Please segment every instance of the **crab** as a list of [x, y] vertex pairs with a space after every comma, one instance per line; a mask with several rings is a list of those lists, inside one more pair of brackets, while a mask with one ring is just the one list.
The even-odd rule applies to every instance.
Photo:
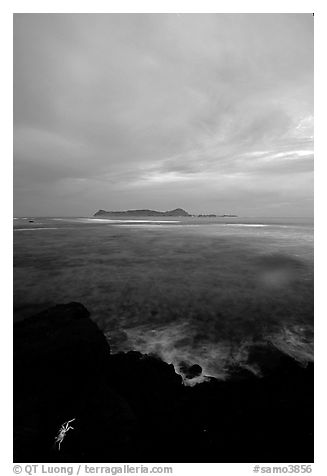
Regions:
[[75, 418], [72, 419], [62, 424], [55, 439], [55, 444], [58, 444], [58, 450], [60, 450], [60, 446], [65, 437], [67, 432], [71, 429], [75, 429], [69, 424], [75, 420]]

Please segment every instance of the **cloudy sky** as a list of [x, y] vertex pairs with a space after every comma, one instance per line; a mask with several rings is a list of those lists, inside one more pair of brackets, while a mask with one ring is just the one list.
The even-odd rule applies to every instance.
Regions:
[[100, 208], [111, 210], [141, 208], [165, 210], [180, 207], [194, 213], [233, 213], [250, 216], [308, 216], [312, 214], [313, 200], [313, 18], [311, 14], [14, 14], [14, 216], [88, 216]]

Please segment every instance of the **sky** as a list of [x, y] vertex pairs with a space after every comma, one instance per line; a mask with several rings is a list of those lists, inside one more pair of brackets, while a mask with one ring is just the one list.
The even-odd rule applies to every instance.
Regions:
[[99, 209], [120, 210], [145, 208], [165, 210], [181, 207], [191, 213], [233, 213], [244, 216], [313, 216], [313, 16], [309, 14], [14, 14], [14, 216], [89, 216]]

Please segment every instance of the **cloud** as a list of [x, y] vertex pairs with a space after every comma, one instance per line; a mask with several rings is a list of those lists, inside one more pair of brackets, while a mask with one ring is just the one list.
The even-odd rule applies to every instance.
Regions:
[[[313, 111], [313, 20], [310, 14], [95, 14], [14, 14], [14, 160], [15, 214], [37, 214], [42, 207], [42, 214], [83, 214], [94, 206], [98, 208], [167, 207], [168, 195], [171, 207], [182, 206], [193, 211], [214, 205], [214, 192], [218, 200], [235, 207], [235, 195], [240, 200], [245, 211], [252, 208], [247, 191], [250, 183], [265, 215], [267, 202], [274, 193], [278, 209], [278, 184], [289, 183], [290, 175], [297, 200], [307, 200], [308, 191], [312, 189]], [[202, 197], [198, 206], [190, 195], [202, 186]], [[69, 201], [70, 194], [80, 199]]]

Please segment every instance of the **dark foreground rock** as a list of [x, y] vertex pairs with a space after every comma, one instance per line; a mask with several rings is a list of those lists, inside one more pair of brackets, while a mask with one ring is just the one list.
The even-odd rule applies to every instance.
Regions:
[[179, 371], [183, 374], [186, 379], [190, 380], [201, 375], [202, 373], [202, 368], [198, 364], [194, 364], [190, 366], [183, 362], [182, 361], [179, 365]]
[[[254, 346], [250, 351], [250, 360], [261, 368], [263, 376], [259, 378], [239, 368], [233, 369], [231, 379], [224, 382], [215, 379], [190, 387], [185, 387], [180, 376], [175, 373], [174, 367], [155, 357], [133, 352], [111, 355], [108, 343], [96, 325], [89, 317], [88, 311], [79, 302], [54, 307], [14, 326], [14, 462], [270, 462], [288, 462], [307, 463], [313, 461], [313, 364], [303, 367], [271, 345]], [[55, 438], [61, 425], [73, 418], [72, 429], [66, 433], [59, 450]], [[190, 379], [200, 374], [201, 368], [188, 369]]]

